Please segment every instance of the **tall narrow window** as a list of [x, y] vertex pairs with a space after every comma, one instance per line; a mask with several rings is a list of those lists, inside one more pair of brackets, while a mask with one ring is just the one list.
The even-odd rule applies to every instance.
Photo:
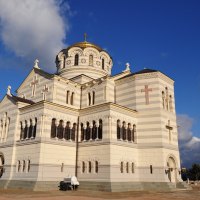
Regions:
[[93, 91], [92, 93], [93, 97], [92, 100], [93, 102], [92, 103], [94, 106], [95, 102], [95, 91]]
[[74, 103], [74, 92], [72, 92], [71, 96], [71, 100], [70, 104], [73, 105]]
[[99, 127], [98, 131], [99, 139], [102, 139], [103, 135], [103, 122], [101, 118], [99, 121]]
[[31, 171], [30, 170], [30, 160], [28, 160], [27, 163], [27, 172]]
[[104, 70], [105, 61], [103, 57], [102, 62], [102, 69]]
[[68, 89], [66, 96], [66, 104], [69, 104], [69, 99], [70, 91]]
[[150, 174], [153, 174], [153, 168], [151, 164], [150, 167]]
[[128, 137], [128, 141], [131, 141], [131, 125], [132, 124], [128, 123], [127, 133]]
[[83, 160], [82, 165], [82, 173], [85, 173], [85, 162]]
[[132, 141], [135, 142], [136, 130], [136, 125], [134, 123], [132, 133]]
[[165, 94], [163, 90], [162, 92], [162, 100], [163, 110], [165, 107]]
[[88, 103], [89, 107], [91, 104], [91, 95], [92, 94], [88, 93]]
[[24, 134], [24, 138], [22, 139], [26, 139], [27, 138], [27, 134], [28, 130], [27, 121], [25, 119], [25, 123]]
[[22, 166], [23, 173], [25, 171], [26, 163], [24, 159], [23, 162], [23, 168]]
[[93, 55], [89, 55], [89, 66], [93, 66]]
[[127, 162], [126, 165], [126, 173], [129, 173], [129, 162]]
[[21, 170], [21, 163], [19, 159], [18, 161], [18, 172], [22, 171]]
[[66, 59], [64, 55], [63, 62], [63, 68], [65, 68], [65, 65]]
[[98, 161], [95, 161], [95, 173], [98, 173]]
[[121, 162], [120, 165], [120, 172], [123, 173], [123, 162]]
[[88, 163], [88, 172], [91, 173], [92, 169], [92, 165], [90, 160]]
[[121, 125], [120, 124], [120, 120], [117, 120], [117, 139], [121, 139], [120, 136]]
[[33, 134], [33, 138], [37, 137], [36, 136], [37, 128], [37, 118], [35, 118], [35, 126], [32, 128], [34, 129]]
[[89, 122], [85, 123], [87, 124], [86, 131], [86, 140], [90, 140], [90, 126]]
[[92, 138], [94, 141], [97, 137], [97, 130], [96, 123], [97, 122], [93, 121], [92, 134]]
[[71, 140], [74, 141], [75, 141], [76, 129], [76, 123], [73, 123], [73, 126], [71, 132], [72, 132], [71, 135]]
[[64, 128], [63, 125], [63, 120], [60, 120], [59, 123], [57, 130], [57, 137], [60, 139], [64, 138], [63, 137]]
[[79, 63], [79, 55], [77, 53], [75, 56], [74, 64], [76, 67]]
[[81, 123], [81, 141], [85, 140], [84, 139], [84, 132], [83, 123]]
[[71, 133], [70, 127], [70, 123], [68, 120], [66, 124], [64, 137], [66, 140], [70, 140], [71, 138], [70, 131]]
[[56, 119], [54, 118], [52, 119], [51, 128], [51, 138], [55, 138], [56, 136]]
[[136, 172], [135, 171], [135, 167], [133, 162], [132, 161], [131, 168], [132, 173]]
[[31, 138], [33, 129], [33, 126], [32, 119], [30, 119], [30, 123], [29, 130], [27, 137], [27, 138]]
[[125, 140], [126, 140], [126, 123], [127, 122], [123, 121], [122, 130], [122, 139]]

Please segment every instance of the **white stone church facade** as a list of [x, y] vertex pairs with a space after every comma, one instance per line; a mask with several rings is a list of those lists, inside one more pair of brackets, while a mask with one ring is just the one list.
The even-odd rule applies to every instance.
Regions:
[[0, 187], [9, 188], [27, 188], [35, 190], [58, 189], [59, 182], [65, 177], [76, 174], [80, 183], [80, 188], [87, 189], [114, 191], [157, 189], [170, 189], [181, 185], [180, 164], [174, 94], [174, 80], [157, 70], [145, 69], [138, 72], [131, 73], [128, 63], [124, 72], [111, 76], [113, 61], [109, 54], [97, 45], [84, 41], [73, 45], [59, 52], [56, 58], [57, 74], [50, 74], [39, 68], [37, 59], [34, 67], [16, 91], [16, 95], [11, 94], [9, 86], [7, 93], [0, 103]]

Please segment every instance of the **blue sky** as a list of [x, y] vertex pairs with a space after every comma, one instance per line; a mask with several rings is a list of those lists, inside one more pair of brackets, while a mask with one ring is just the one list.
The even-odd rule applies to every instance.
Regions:
[[[15, 91], [31, 69], [35, 58], [39, 58], [41, 68], [50, 72], [55, 72], [54, 58], [61, 49], [76, 42], [83, 41], [83, 33], [87, 32], [89, 41], [97, 44], [108, 51], [113, 58], [114, 64], [112, 73], [115, 74], [120, 72], [125, 69], [125, 63], [130, 62], [132, 72], [146, 68], [157, 69], [171, 77], [175, 80], [175, 87], [176, 109], [180, 122], [182, 126], [181, 130], [185, 136], [181, 141], [183, 152], [185, 148], [193, 155], [198, 149], [200, 153], [200, 111], [199, 107], [200, 97], [200, 23], [200, 1], [196, 0], [128, 0], [121, 1], [113, 0], [74, 0], [62, 1], [50, 0], [39, 4], [37, 0], [33, 1], [19, 1], [17, 5], [13, 6], [16, 1], [11, 0], [7, 2], [3, 0], [0, 1], [0, 100], [5, 95], [7, 86], [12, 85], [12, 91]], [[199, 153], [186, 162], [183, 160], [184, 165], [190, 164], [194, 161], [199, 162]], [[23, 2], [28, 4], [24, 7]], [[184, 151], [181, 155], [185, 155]]]

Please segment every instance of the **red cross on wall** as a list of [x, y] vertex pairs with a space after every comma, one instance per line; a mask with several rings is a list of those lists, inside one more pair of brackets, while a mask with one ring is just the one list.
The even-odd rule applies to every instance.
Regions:
[[146, 105], [150, 104], [149, 103], [149, 92], [153, 90], [150, 88], [148, 88], [148, 85], [145, 85], [145, 89], [141, 89], [141, 92], [145, 92]]

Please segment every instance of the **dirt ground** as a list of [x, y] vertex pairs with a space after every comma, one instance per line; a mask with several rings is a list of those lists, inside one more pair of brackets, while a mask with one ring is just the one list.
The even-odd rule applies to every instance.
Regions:
[[9, 200], [13, 199], [19, 200], [17, 199], [24, 200], [100, 200], [104, 199], [119, 200], [167, 200], [200, 200], [200, 187], [194, 187], [193, 190], [189, 191], [181, 190], [173, 192], [126, 192], [112, 193], [108, 192], [92, 191], [58, 191], [40, 192], [36, 192], [21, 190], [0, 190], [0, 200]]

